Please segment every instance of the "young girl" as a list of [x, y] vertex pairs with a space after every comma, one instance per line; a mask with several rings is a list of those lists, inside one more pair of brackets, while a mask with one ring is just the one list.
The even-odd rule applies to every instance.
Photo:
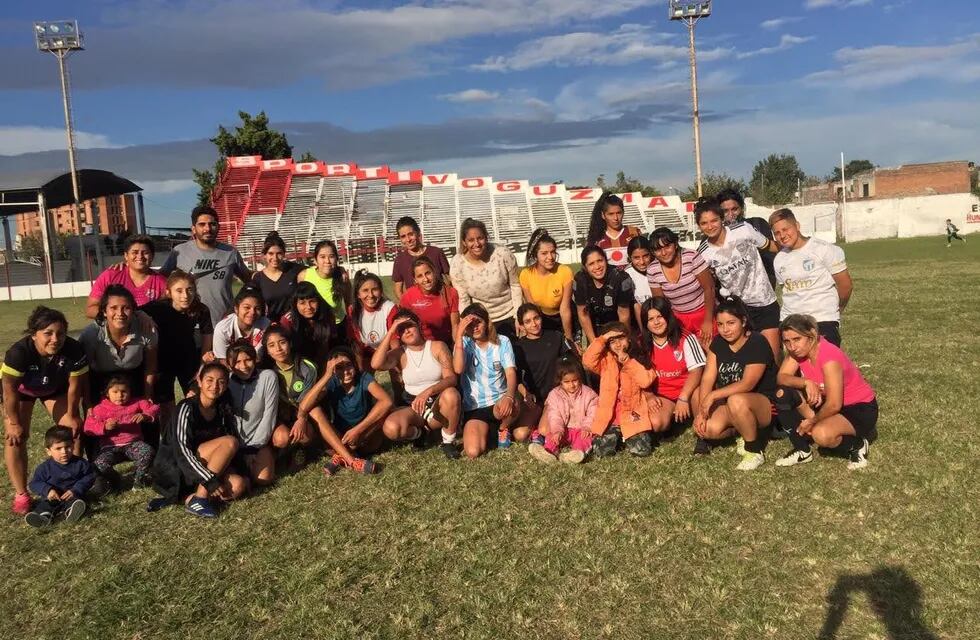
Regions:
[[631, 239], [641, 235], [641, 230], [634, 226], [623, 226], [624, 208], [623, 202], [619, 197], [605, 191], [597, 201], [593, 209], [585, 246], [596, 245], [604, 251], [609, 264], [619, 270], [624, 269], [628, 262], [627, 247]]
[[[342, 445], [349, 450], [361, 453], [372, 453], [380, 447], [383, 441], [381, 427], [385, 418], [393, 405], [392, 399], [380, 384], [376, 382], [372, 374], [358, 370], [353, 352], [348, 347], [339, 347], [332, 350], [328, 356], [325, 371], [310, 393], [319, 403], [321, 407], [332, 411], [331, 425], [341, 437]], [[377, 472], [374, 462], [358, 458], [339, 460], [335, 457], [323, 470], [331, 476], [339, 469], [340, 464], [347, 465], [360, 472], [367, 474]]]
[[444, 278], [440, 277], [435, 265], [428, 257], [422, 256], [414, 260], [412, 267], [415, 284], [404, 292], [399, 303], [403, 309], [411, 310], [419, 319], [425, 339], [439, 341], [451, 346], [459, 321], [459, 296], [455, 288], [445, 283]]
[[609, 268], [605, 252], [600, 248], [594, 245], [583, 248], [581, 256], [582, 270], [575, 275], [573, 283], [574, 297], [579, 321], [588, 343], [595, 341], [597, 328], [610, 322], [619, 321], [627, 327], [631, 324], [632, 309], [634, 302], [633, 280], [620, 270]]
[[266, 316], [274, 323], [278, 322], [287, 310], [300, 273], [304, 269], [301, 265], [285, 260], [286, 246], [280, 235], [275, 231], [271, 231], [266, 238], [263, 249], [264, 267], [261, 271], [255, 271], [251, 282], [260, 290], [266, 303]]
[[398, 310], [396, 305], [384, 296], [382, 281], [378, 276], [365, 270], [360, 270], [355, 275], [353, 287], [355, 297], [353, 305], [348, 310], [348, 333], [352, 338], [358, 369], [370, 372], [371, 357], [390, 328], [394, 317]]
[[248, 340], [261, 356], [262, 335], [269, 326], [271, 321], [263, 315], [264, 301], [260, 292], [256, 288], [246, 287], [241, 289], [235, 298], [234, 312], [217, 323], [214, 328], [213, 349], [214, 357], [225, 362], [228, 349], [232, 342], [244, 338]]
[[813, 317], [796, 314], [786, 318], [781, 324], [783, 342], [790, 357], [786, 358], [779, 369], [777, 381], [780, 386], [776, 396], [780, 424], [788, 431], [794, 449], [776, 462], [777, 466], [790, 466], [810, 462], [813, 458], [810, 446], [814, 443], [822, 447], [843, 449], [849, 457], [848, 469], [854, 470], [866, 467], [870, 440], [874, 437], [878, 415], [878, 406], [875, 393], [854, 364], [842, 351], [819, 333], [818, 323]]
[[[498, 447], [504, 448], [510, 445], [510, 429], [517, 421], [522, 410], [518, 392], [518, 377], [514, 352], [509, 337], [497, 334], [486, 309], [481, 304], [471, 304], [462, 311], [453, 351], [453, 369], [462, 379], [461, 387], [463, 403], [463, 452], [471, 459], [475, 459], [488, 449], [495, 435]], [[514, 429], [514, 439], [524, 441], [531, 431], [526, 428]]]
[[707, 348], [714, 334], [714, 310], [716, 290], [714, 279], [707, 265], [697, 252], [681, 248], [677, 234], [669, 228], [660, 227], [651, 234], [650, 243], [655, 259], [648, 268], [647, 275], [652, 296], [666, 298], [670, 303], [673, 312], [686, 332], [698, 336], [703, 347]]
[[276, 422], [279, 389], [278, 378], [273, 371], [256, 369], [257, 355], [256, 350], [246, 338], [235, 342], [228, 349], [227, 361], [231, 371], [228, 388], [228, 393], [235, 421], [239, 444], [236, 457], [242, 470], [256, 486], [269, 486], [275, 481], [275, 455], [270, 445]]
[[697, 412], [699, 395], [698, 390], [707, 357], [696, 337], [683, 331], [682, 326], [672, 312], [670, 303], [664, 298], [651, 298], [642, 305], [641, 316], [642, 337], [645, 351], [650, 354], [650, 362], [657, 375], [657, 381], [650, 391], [656, 396], [652, 400], [655, 411], [651, 415], [651, 425], [655, 433], [667, 431], [673, 422], [684, 423]]
[[695, 214], [696, 221], [705, 238], [700, 244], [697, 250], [711, 270], [722, 289], [721, 294], [738, 297], [744, 304], [754, 330], [760, 333], [769, 345], [774, 357], [778, 358], [781, 354], [779, 342], [779, 306], [759, 251], [775, 252], [779, 250], [775, 243], [744, 222], [737, 222], [728, 227], [723, 224], [723, 213], [718, 202], [709, 201], [698, 205]]
[[569, 341], [574, 340], [573, 335], [572, 287], [573, 273], [569, 267], [558, 263], [557, 243], [548, 233], [546, 229], [540, 228], [532, 233], [526, 256], [526, 266], [521, 270], [519, 278], [525, 301], [535, 304], [539, 308], [542, 324], [545, 329], [562, 332]]
[[330, 308], [335, 322], [339, 325], [344, 321], [346, 309], [351, 303], [350, 281], [346, 270], [339, 265], [339, 253], [334, 242], [329, 240], [322, 240], [315, 245], [314, 252], [314, 265], [300, 272], [297, 282], [307, 282], [314, 285], [321, 297]]
[[143, 439], [143, 424], [157, 421], [161, 408], [149, 400], [132, 397], [130, 381], [125, 376], [113, 376], [108, 381], [102, 401], [88, 412], [83, 431], [88, 435], [99, 438], [98, 451], [93, 463], [99, 473], [105, 476], [115, 465], [127, 460], [134, 462], [135, 468], [133, 488], [146, 486], [147, 475], [155, 454], [154, 448]]
[[152, 318], [157, 327], [160, 343], [163, 347], [158, 354], [158, 377], [154, 389], [154, 401], [160, 405], [160, 425], [168, 424], [175, 405], [175, 383], [179, 382], [182, 395], [186, 396], [203, 359], [213, 358], [212, 348], [213, 330], [209, 309], [198, 299], [194, 277], [182, 270], [174, 270], [167, 278], [167, 297], [148, 304], [141, 309]]
[[[392, 412], [384, 422], [383, 429], [386, 438], [396, 442], [412, 440], [423, 444], [428, 430], [440, 429], [442, 440], [441, 449], [448, 459], [458, 459], [460, 454], [455, 442], [459, 424], [460, 395], [456, 387], [457, 378], [452, 365], [452, 357], [445, 343], [424, 338], [418, 317], [409, 310], [404, 309], [398, 312], [392, 325], [372, 359], [372, 367], [378, 370], [389, 370], [400, 367], [404, 384], [403, 399], [405, 406]], [[400, 339], [401, 347], [392, 346], [396, 338]]]
[[632, 279], [634, 287], [634, 318], [641, 333], [644, 325], [640, 316], [641, 307], [652, 295], [651, 289], [647, 276], [647, 271], [653, 259], [651, 248], [649, 242], [646, 237], [640, 235], [630, 240], [627, 250], [629, 259], [629, 266], [626, 267], [625, 272]]
[[[546, 463], [552, 463], [556, 461], [573, 464], [582, 462], [591, 447], [592, 439], [591, 427], [594, 421], [598, 405], [598, 394], [583, 383], [584, 374], [578, 362], [573, 360], [562, 360], [556, 366], [556, 385], [550, 392], [545, 403], [547, 421], [542, 425], [545, 444], [535, 443], [529, 445], [528, 451], [535, 458]], [[563, 447], [569, 448], [562, 452]]]
[[[719, 335], [712, 340], [700, 386], [700, 406], [694, 422], [694, 429], [697, 436], [707, 441], [724, 439], [736, 435], [741, 436], [737, 449], [742, 459], [736, 469], [747, 471], [756, 469], [765, 462], [765, 438], [759, 433], [772, 423], [776, 380], [775, 362], [768, 344], [761, 334], [753, 330], [744, 304], [738, 298], [729, 297], [721, 301], [715, 312]], [[694, 453], [710, 453], [710, 447], [700, 441]]]
[[291, 309], [282, 318], [281, 325], [290, 332], [297, 355], [317, 363], [325, 363], [327, 354], [341, 333], [334, 320], [330, 306], [324, 301], [313, 284], [305, 282], [297, 285], [291, 304]]
[[583, 354], [583, 363], [586, 369], [598, 375], [600, 379], [598, 407], [590, 429], [597, 438], [593, 450], [597, 457], [615, 455], [621, 437], [627, 450], [634, 456], [645, 457], [652, 453], [651, 420], [651, 408], [643, 391], [651, 386], [656, 378], [656, 372], [647, 369], [629, 352], [630, 342], [627, 325], [617, 322], [612, 322], [602, 326], [601, 333]]

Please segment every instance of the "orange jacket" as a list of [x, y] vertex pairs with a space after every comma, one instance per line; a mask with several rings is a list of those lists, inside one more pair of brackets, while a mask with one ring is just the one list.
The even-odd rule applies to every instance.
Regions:
[[599, 400], [598, 408], [590, 430], [596, 435], [602, 435], [607, 429], [615, 416], [617, 396], [621, 396], [624, 404], [623, 423], [619, 425], [624, 439], [651, 429], [648, 406], [643, 391], [652, 385], [657, 376], [655, 371], [647, 369], [633, 358], [628, 358], [622, 365], [607, 347], [607, 339], [600, 335], [586, 350], [582, 358], [583, 366], [600, 376]]

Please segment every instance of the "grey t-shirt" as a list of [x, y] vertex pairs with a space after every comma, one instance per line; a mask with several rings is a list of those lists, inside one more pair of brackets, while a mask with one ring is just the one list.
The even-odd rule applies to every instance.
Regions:
[[195, 276], [198, 294], [201, 300], [209, 309], [213, 325], [217, 325], [220, 320], [231, 311], [233, 306], [232, 285], [233, 278], [237, 276], [245, 282], [249, 272], [242, 257], [233, 246], [218, 242], [213, 249], [201, 250], [193, 239], [175, 247], [160, 270], [165, 275], [169, 275], [174, 269], [178, 268]]

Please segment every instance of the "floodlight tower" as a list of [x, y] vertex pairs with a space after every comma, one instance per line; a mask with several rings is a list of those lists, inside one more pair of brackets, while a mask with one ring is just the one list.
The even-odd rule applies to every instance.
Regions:
[[695, 39], [695, 25], [699, 19], [710, 16], [712, 0], [701, 0], [697, 2], [691, 2], [680, 0], [669, 0], [669, 18], [673, 21], [683, 21], [687, 25], [689, 33], [689, 52], [693, 114], [694, 145], [697, 192], [700, 198], [703, 194], [700, 134], [700, 120], [698, 96]]
[[[76, 20], [61, 20], [49, 22], [34, 22], [34, 31], [38, 51], [52, 53], [58, 61], [62, 93], [66, 130], [70, 173], [72, 182], [75, 213], [80, 249], [80, 267], [85, 256], [79, 183], [76, 167], [76, 153], [69, 81], [66, 59], [74, 51], [84, 50], [82, 37]], [[93, 225], [96, 238], [96, 254], [97, 266], [101, 268], [103, 260], [98, 215], [96, 210], [93, 206]], [[42, 216], [42, 222], [46, 223], [46, 212], [39, 212]]]

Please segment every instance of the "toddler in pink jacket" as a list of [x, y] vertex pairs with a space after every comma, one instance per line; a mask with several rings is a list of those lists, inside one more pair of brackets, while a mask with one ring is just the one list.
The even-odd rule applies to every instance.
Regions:
[[125, 377], [111, 377], [107, 384], [103, 400], [89, 411], [84, 426], [84, 433], [99, 438], [99, 451], [93, 462], [99, 474], [106, 474], [116, 465], [128, 459], [135, 464], [134, 488], [144, 486], [147, 482], [147, 473], [155, 455], [154, 448], [143, 440], [142, 423], [155, 421], [159, 414], [159, 406], [145, 399], [132, 398], [130, 383]]
[[[556, 367], [557, 386], [548, 394], [545, 404], [544, 444], [534, 443], [529, 446], [529, 453], [535, 458], [543, 462], [550, 463], [559, 461], [572, 464], [581, 463], [590, 449], [592, 440], [591, 426], [598, 406], [598, 394], [583, 383], [584, 375], [578, 362], [571, 360], [561, 360]], [[569, 448], [562, 452], [563, 447]]]

